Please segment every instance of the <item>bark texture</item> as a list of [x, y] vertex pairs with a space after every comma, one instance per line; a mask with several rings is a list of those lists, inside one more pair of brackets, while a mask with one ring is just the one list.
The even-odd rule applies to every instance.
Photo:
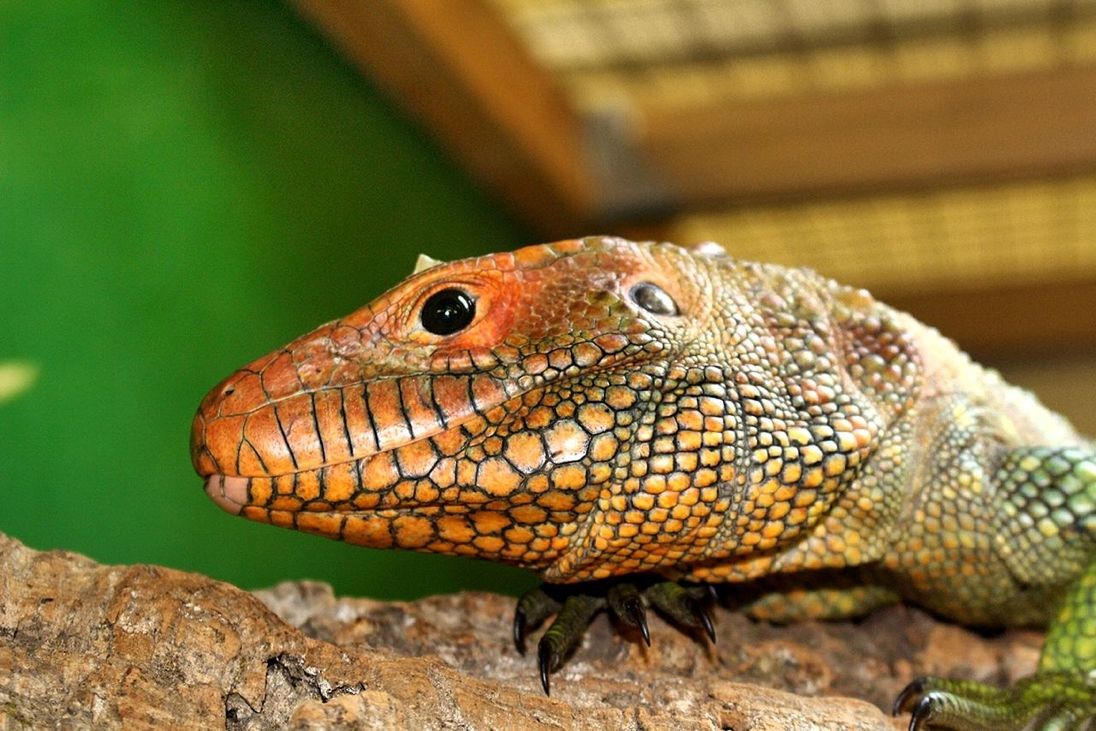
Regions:
[[632, 636], [621, 637], [603, 616], [595, 621], [585, 643], [554, 678], [550, 699], [540, 691], [533, 657], [519, 657], [509, 640], [513, 598], [477, 593], [436, 596], [409, 603], [336, 598], [325, 584], [289, 583], [253, 594], [205, 577], [156, 566], [105, 566], [69, 552], [38, 552], [0, 534], [0, 728], [101, 727], [519, 729], [733, 729], [739, 731], [790, 729], [903, 729], [905, 724], [882, 713], [903, 685], [918, 674], [933, 673], [1007, 682], [1034, 669], [1041, 636], [1031, 632], [1010, 632], [989, 638], [939, 622], [912, 608], [889, 608], [860, 623], [815, 623], [775, 628], [720, 609], [715, 612], [719, 639], [712, 647], [651, 617], [652, 648]]

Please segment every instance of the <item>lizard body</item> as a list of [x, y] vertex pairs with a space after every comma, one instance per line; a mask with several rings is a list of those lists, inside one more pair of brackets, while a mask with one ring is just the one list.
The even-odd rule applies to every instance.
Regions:
[[[1096, 712], [1084, 675], [1096, 665], [1096, 516], [1096, 457], [1092, 445], [1030, 395], [979, 366], [934, 330], [858, 291], [804, 270], [736, 261], [711, 244], [689, 250], [677, 246], [592, 237], [427, 267], [370, 304], [239, 370], [206, 395], [193, 422], [192, 459], [214, 501], [233, 514], [374, 547], [394, 547], [480, 557], [534, 569], [549, 583], [619, 582], [606, 601], [621, 618], [644, 628], [643, 599], [690, 625], [708, 621], [682, 588], [636, 590], [631, 577], [652, 574], [683, 582], [738, 584], [786, 577], [747, 606], [752, 615], [776, 620], [852, 616], [905, 599], [964, 623], [995, 626], [1054, 623], [1034, 685], [997, 692], [960, 681], [925, 679], [899, 698], [899, 707], [914, 707], [914, 722], [961, 729], [1024, 724], [1060, 694], [1078, 696], [1061, 716], [1080, 721]], [[517, 635], [559, 610], [540, 647], [542, 679], [577, 641], [600, 601], [570, 598], [561, 604], [538, 594], [519, 603]]]

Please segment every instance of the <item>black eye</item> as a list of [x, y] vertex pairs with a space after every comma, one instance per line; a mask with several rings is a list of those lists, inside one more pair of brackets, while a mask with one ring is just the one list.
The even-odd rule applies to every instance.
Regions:
[[463, 290], [453, 288], [441, 290], [430, 296], [423, 305], [420, 316], [423, 327], [429, 332], [436, 335], [451, 335], [467, 327], [475, 318], [475, 300]]
[[638, 305], [652, 314], [674, 316], [678, 315], [679, 311], [676, 303], [663, 289], [652, 283], [645, 282], [635, 285], [630, 291], [630, 296]]

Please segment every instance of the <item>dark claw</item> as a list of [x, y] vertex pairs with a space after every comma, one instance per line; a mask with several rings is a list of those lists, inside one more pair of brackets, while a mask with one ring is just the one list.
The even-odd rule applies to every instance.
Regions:
[[519, 608], [515, 610], [512, 630], [513, 634], [513, 640], [516, 648], [520, 655], [524, 656], [526, 648], [525, 643], [527, 625], [526, 616], [523, 610]]
[[591, 595], [575, 594], [570, 596], [564, 601], [555, 618], [539, 641], [538, 648], [538, 663], [542, 685], [546, 694], [550, 693], [549, 674], [560, 666], [563, 659], [571, 654], [580, 643], [594, 615], [605, 606], [605, 600]]
[[667, 581], [652, 585], [644, 594], [654, 607], [678, 624], [701, 629], [712, 643], [717, 639], [711, 616], [700, 597], [704, 596], [705, 589], [694, 587], [687, 588], [673, 582]]
[[630, 621], [639, 628], [645, 644], [649, 647], [651, 646], [650, 634], [645, 612], [642, 602], [638, 597], [634, 597], [625, 602], [624, 609]]
[[560, 610], [560, 604], [546, 593], [540, 586], [525, 593], [519, 598], [515, 608], [513, 627], [513, 637], [516, 648], [520, 654], [525, 655], [525, 641], [527, 632], [537, 628], [552, 614]]
[[910, 723], [908, 727], [908, 731], [920, 731], [927, 727], [933, 709], [934, 703], [931, 696], [925, 696], [920, 699], [913, 708], [911, 715]]
[[917, 678], [905, 686], [900, 692], [896, 698], [892, 707], [892, 717], [912, 710], [914, 704], [913, 701], [921, 696], [924, 690], [924, 683], [922, 678]]
[[700, 602], [692, 600], [692, 610], [709, 639], [713, 644], [716, 640], [716, 635], [712, 618], [707, 608]]
[[650, 634], [647, 622], [645, 609], [642, 597], [634, 585], [627, 583], [622, 583], [611, 587], [606, 595], [607, 602], [613, 614], [622, 621], [638, 628], [647, 646], [651, 645]]
[[549, 642], [542, 638], [538, 645], [538, 664], [541, 683], [546, 696], [550, 696], [550, 673], [554, 667], [558, 662], [559, 658]]

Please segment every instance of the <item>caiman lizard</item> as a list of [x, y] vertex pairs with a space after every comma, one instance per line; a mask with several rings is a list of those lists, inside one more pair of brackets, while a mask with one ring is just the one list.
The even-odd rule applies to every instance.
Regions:
[[211, 498], [231, 513], [354, 543], [478, 557], [533, 569], [546, 583], [519, 599], [514, 624], [515, 642], [555, 614], [537, 649], [543, 684], [578, 643], [594, 613], [606, 609], [647, 636], [645, 608], [651, 606], [681, 625], [712, 634], [704, 596], [709, 586], [733, 583], [748, 592], [747, 613], [774, 621], [852, 617], [903, 599], [960, 622], [978, 626], [1049, 625], [1037, 673], [1006, 690], [958, 679], [923, 677], [902, 691], [894, 711], [912, 711], [911, 728], [1078, 728], [1096, 713], [1096, 580], [1096, 449], [1063, 419], [969, 358], [938, 332], [854, 289], [805, 270], [737, 261], [710, 242], [693, 248], [591, 236], [426, 267], [374, 301], [239, 369], [204, 398], [193, 423], [191, 456]]

